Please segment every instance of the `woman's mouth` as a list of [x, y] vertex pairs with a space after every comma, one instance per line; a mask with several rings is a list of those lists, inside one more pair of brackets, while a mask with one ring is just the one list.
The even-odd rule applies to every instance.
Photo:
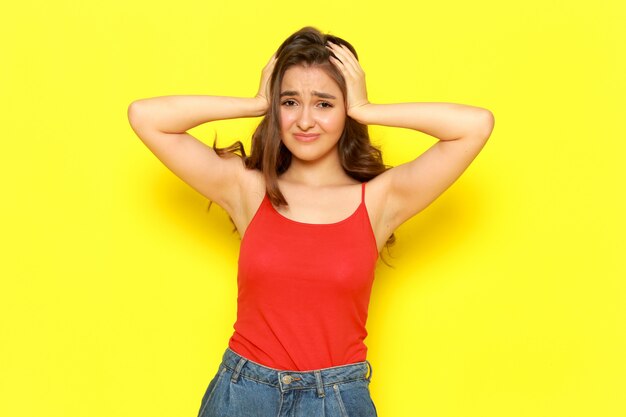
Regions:
[[319, 136], [319, 134], [305, 134], [302, 133], [298, 134], [294, 134], [294, 137], [298, 140], [304, 142], [310, 142], [318, 138]]

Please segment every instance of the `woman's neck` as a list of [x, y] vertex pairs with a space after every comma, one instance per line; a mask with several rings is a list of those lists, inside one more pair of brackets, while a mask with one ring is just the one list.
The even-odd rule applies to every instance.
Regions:
[[341, 185], [349, 184], [358, 182], [346, 174], [340, 163], [338, 156], [335, 158], [327, 158], [315, 161], [305, 161], [292, 157], [290, 165], [286, 172], [281, 175], [278, 179], [286, 181], [314, 187]]

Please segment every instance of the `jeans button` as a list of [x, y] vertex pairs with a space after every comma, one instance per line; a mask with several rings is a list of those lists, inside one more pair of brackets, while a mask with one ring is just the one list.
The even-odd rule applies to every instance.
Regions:
[[288, 384], [292, 382], [293, 381], [293, 377], [289, 375], [286, 375], [282, 377], [282, 379], [283, 383]]

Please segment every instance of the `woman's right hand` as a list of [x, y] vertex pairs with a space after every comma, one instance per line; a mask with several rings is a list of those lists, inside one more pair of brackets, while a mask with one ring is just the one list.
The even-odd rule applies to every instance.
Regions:
[[273, 54], [269, 61], [263, 69], [262, 72], [261, 82], [260, 83], [258, 92], [255, 97], [257, 99], [262, 102], [265, 109], [269, 109], [270, 102], [271, 100], [269, 96], [269, 84], [276, 60], [276, 56], [277, 55]]

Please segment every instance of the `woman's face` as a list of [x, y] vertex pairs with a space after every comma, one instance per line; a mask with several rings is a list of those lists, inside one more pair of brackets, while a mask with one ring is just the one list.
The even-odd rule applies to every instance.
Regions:
[[337, 83], [322, 69], [316, 66], [305, 67], [297, 64], [287, 69], [283, 77], [280, 93], [280, 125], [283, 142], [295, 158], [307, 161], [314, 161], [329, 156], [337, 158], [336, 147], [343, 131], [346, 119], [346, 112], [343, 95]]

